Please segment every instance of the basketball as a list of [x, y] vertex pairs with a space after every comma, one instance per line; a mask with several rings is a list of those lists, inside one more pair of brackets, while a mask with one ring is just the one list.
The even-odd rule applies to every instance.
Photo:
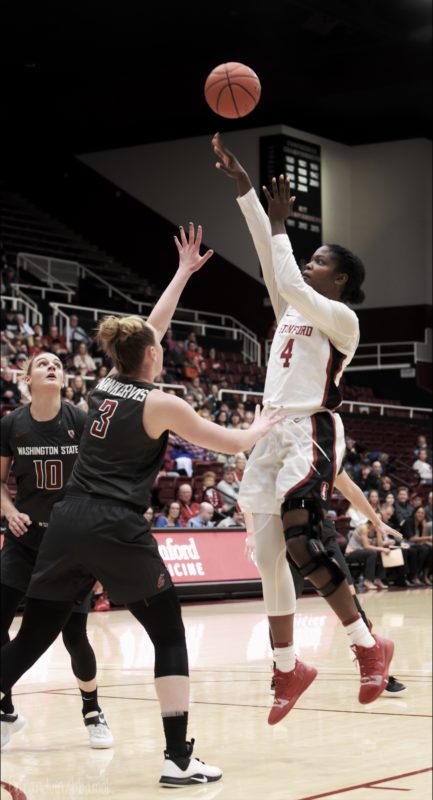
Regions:
[[208, 75], [204, 90], [207, 103], [214, 112], [220, 116], [232, 119], [244, 117], [253, 111], [260, 99], [261, 89], [259, 78], [253, 70], [244, 64], [236, 62], [229, 62], [218, 66]]

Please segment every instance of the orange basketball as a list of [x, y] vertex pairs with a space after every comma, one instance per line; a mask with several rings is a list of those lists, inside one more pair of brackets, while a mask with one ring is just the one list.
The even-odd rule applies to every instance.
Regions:
[[204, 90], [207, 103], [214, 112], [222, 117], [234, 119], [246, 116], [256, 107], [261, 95], [261, 87], [259, 79], [255, 72], [246, 65], [235, 62], [228, 62], [217, 67], [210, 73], [206, 81]]

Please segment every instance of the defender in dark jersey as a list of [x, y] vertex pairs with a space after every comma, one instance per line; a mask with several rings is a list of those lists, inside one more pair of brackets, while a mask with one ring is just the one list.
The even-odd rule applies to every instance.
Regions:
[[19, 635], [2, 649], [2, 690], [9, 689], [50, 645], [69, 613], [73, 602], [85, 596], [95, 577], [102, 582], [112, 598], [127, 607], [146, 630], [155, 648], [155, 685], [160, 703], [166, 742], [165, 756], [160, 783], [168, 787], [217, 781], [223, 774], [219, 768], [207, 765], [192, 757], [193, 743], [186, 740], [189, 700], [188, 658], [179, 600], [142, 512], [149, 506], [149, 492], [162, 463], [169, 429], [196, 444], [214, 451], [234, 453], [248, 449], [280, 419], [278, 413], [261, 415], [257, 408], [255, 422], [248, 431], [229, 430], [200, 418], [184, 400], [154, 389], [153, 382], [162, 369], [162, 349], [160, 341], [168, 326], [183, 287], [191, 274], [209, 258], [211, 251], [199, 258], [201, 228], [196, 238], [191, 224], [188, 241], [182, 229], [177, 245], [180, 257], [179, 269], [146, 323], [140, 317], [108, 318], [101, 323], [99, 331], [102, 344], [114, 363], [113, 372], [99, 383], [90, 398], [89, 413], [78, 456], [64, 499], [55, 506], [28, 592], [28, 600]]
[[[32, 396], [32, 403], [15, 410], [1, 419], [1, 479], [2, 511], [8, 522], [4, 546], [1, 553], [1, 645], [9, 641], [9, 629], [17, 609], [28, 588], [40, 546], [43, 540], [54, 504], [62, 498], [78, 454], [78, 447], [86, 420], [86, 414], [80, 409], [61, 401], [60, 391], [63, 384], [63, 367], [58, 357], [50, 353], [41, 353], [29, 362], [27, 379]], [[113, 740], [98, 703], [96, 681], [96, 659], [87, 637], [86, 626], [91, 596], [91, 590], [80, 604], [74, 606], [72, 614], [62, 630], [63, 640], [71, 656], [71, 662], [83, 699], [83, 714], [92, 749], [111, 747]], [[9, 741], [10, 736], [23, 726], [24, 718], [16, 712], [9, 692], [3, 700], [1, 709], [2, 747]], [[14, 505], [7, 486], [11, 464], [17, 487], [17, 492]]]

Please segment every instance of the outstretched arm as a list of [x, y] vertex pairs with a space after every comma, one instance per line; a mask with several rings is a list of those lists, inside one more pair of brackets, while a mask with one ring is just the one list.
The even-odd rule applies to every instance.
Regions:
[[174, 240], [179, 253], [179, 266], [173, 278], [159, 299], [147, 320], [156, 330], [160, 342], [165, 334], [174, 313], [183, 290], [192, 274], [200, 269], [209, 259], [213, 254], [213, 250], [208, 250], [204, 255], [200, 256], [200, 248], [202, 237], [202, 227], [198, 225], [196, 237], [193, 223], [189, 223], [188, 240], [182, 227], [180, 227], [180, 242], [176, 235]]
[[257, 440], [268, 433], [275, 424], [281, 421], [282, 417], [278, 409], [271, 412], [265, 410], [261, 412], [259, 406], [256, 407], [255, 418], [253, 423], [248, 430], [227, 429], [222, 426], [201, 418], [183, 399], [155, 390], [149, 394], [146, 400], [143, 419], [143, 424], [147, 434], [152, 438], [157, 439], [165, 430], [171, 430], [187, 441], [212, 451], [230, 454], [249, 450]]
[[238, 193], [238, 203], [245, 218], [253, 240], [255, 248], [259, 258], [265, 283], [273, 308], [276, 319], [279, 321], [288, 303], [279, 294], [275, 279], [272, 261], [271, 228], [269, 220], [253, 188], [248, 174], [232, 152], [227, 149], [223, 144], [220, 134], [216, 133], [212, 140], [213, 149], [219, 160], [216, 164], [216, 168], [232, 179], [237, 181]]
[[343, 470], [337, 477], [335, 481], [336, 488], [350, 501], [351, 505], [358, 509], [367, 519], [371, 521], [378, 535], [386, 541], [387, 537], [392, 537], [397, 540], [403, 539], [402, 535], [383, 522], [381, 518], [374, 510], [360, 488], [352, 480], [347, 473]]
[[272, 252], [275, 278], [279, 292], [294, 308], [317, 326], [341, 350], [348, 353], [353, 352], [359, 341], [359, 328], [356, 315], [342, 302], [325, 297], [306, 284], [297, 265], [285, 226], [285, 219], [291, 216], [294, 198], [290, 196], [290, 181], [280, 174], [279, 180], [273, 177], [271, 191], [263, 187], [268, 204], [268, 212], [272, 234]]

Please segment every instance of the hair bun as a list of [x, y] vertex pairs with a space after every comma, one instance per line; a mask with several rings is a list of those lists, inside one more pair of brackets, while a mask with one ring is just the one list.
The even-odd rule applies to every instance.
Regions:
[[352, 293], [350, 297], [350, 301], [352, 304], [359, 305], [363, 303], [365, 299], [365, 295], [364, 291], [360, 288], [356, 288]]

